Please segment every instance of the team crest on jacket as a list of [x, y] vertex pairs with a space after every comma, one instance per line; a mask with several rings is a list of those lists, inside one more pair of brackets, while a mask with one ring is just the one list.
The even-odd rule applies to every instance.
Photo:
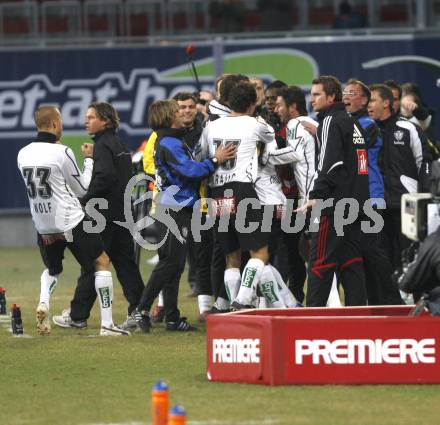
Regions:
[[394, 144], [404, 144], [403, 140], [404, 134], [405, 133], [401, 130], [396, 130], [394, 133]]
[[365, 142], [362, 134], [359, 128], [355, 125], [354, 124], [353, 131], [353, 143], [356, 144], [364, 144]]

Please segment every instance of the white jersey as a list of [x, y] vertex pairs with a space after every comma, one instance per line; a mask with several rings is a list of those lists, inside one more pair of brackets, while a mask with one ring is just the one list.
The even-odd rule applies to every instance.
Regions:
[[235, 182], [254, 183], [257, 177], [258, 165], [257, 143], [268, 143], [274, 140], [274, 129], [262, 120], [245, 115], [240, 116], [230, 116], [222, 117], [209, 123], [204, 129], [201, 138], [201, 159], [213, 157], [218, 146], [232, 144], [237, 146], [236, 157], [219, 166], [211, 177], [209, 183], [211, 187], [218, 187], [230, 182]]
[[21, 149], [17, 157], [18, 167], [26, 184], [33, 221], [39, 234], [44, 234], [64, 233], [74, 228], [84, 218], [84, 213], [78, 198], [86, 193], [92, 176], [93, 160], [88, 158], [84, 160], [84, 173], [80, 172], [76, 163], [75, 157], [71, 149], [61, 144], [41, 142], [33, 142]]
[[286, 205], [286, 198], [282, 190], [282, 185], [281, 180], [277, 173], [275, 165], [269, 161], [270, 155], [275, 153], [278, 150], [276, 141], [274, 140], [267, 144], [260, 158], [258, 169], [258, 176], [255, 183], [255, 188], [259, 199], [262, 205]]
[[314, 179], [315, 169], [315, 142], [314, 138], [304, 127], [300, 122], [308, 121], [317, 127], [318, 123], [311, 118], [306, 116], [302, 116], [289, 121], [287, 125], [286, 137], [287, 147], [269, 152], [269, 163], [275, 165], [280, 165], [288, 163], [292, 163], [294, 167], [295, 180], [298, 187], [299, 197], [299, 205], [301, 206], [308, 198], [308, 194], [312, 187]]

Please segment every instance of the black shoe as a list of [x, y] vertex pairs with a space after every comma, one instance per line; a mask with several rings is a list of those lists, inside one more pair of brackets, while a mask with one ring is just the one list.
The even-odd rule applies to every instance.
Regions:
[[150, 318], [147, 314], [143, 314], [137, 307], [131, 314], [131, 316], [135, 321], [137, 326], [141, 331], [143, 333], [148, 333], [150, 332], [151, 324]]
[[222, 314], [231, 312], [231, 309], [220, 309], [214, 306], [208, 311], [208, 314]]
[[416, 303], [414, 308], [410, 311], [409, 316], [413, 316], [414, 317], [422, 315], [425, 311], [428, 311], [427, 306], [426, 300], [425, 296], [422, 296], [417, 303]]
[[252, 305], [245, 305], [240, 303], [236, 301], [233, 301], [231, 305], [231, 310], [234, 311], [238, 311], [248, 309], [253, 309], [256, 308]]
[[177, 320], [178, 321], [172, 322], [167, 322], [166, 325], [166, 330], [173, 331], [177, 331], [186, 332], [198, 330], [196, 328], [189, 324], [186, 317], [182, 317]]

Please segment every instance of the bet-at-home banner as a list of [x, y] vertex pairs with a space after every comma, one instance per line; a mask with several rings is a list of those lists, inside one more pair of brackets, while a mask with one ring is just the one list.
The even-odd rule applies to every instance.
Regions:
[[[20, 148], [31, 141], [36, 133], [33, 118], [34, 111], [41, 104], [57, 105], [61, 111], [64, 123], [63, 143], [68, 144], [78, 153], [80, 144], [89, 139], [83, 128], [87, 106], [94, 101], [110, 101], [118, 111], [121, 119], [121, 136], [131, 150], [135, 150], [148, 135], [147, 112], [149, 105], [155, 100], [168, 98], [181, 91], [196, 91], [196, 86], [189, 67], [185, 46], [165, 46], [140, 48], [56, 49], [0, 50], [0, 139], [2, 154], [0, 158], [1, 187], [0, 209], [28, 208], [25, 188], [16, 165], [16, 157]], [[246, 74], [260, 77], [267, 83], [277, 78], [291, 85], [300, 85], [307, 93], [313, 79], [322, 74], [333, 74], [343, 82], [352, 77], [361, 79], [368, 84], [393, 79], [400, 83], [414, 81], [420, 85], [426, 104], [435, 107], [440, 97], [440, 89], [435, 85], [440, 73], [439, 39], [416, 39], [406, 36], [402, 38], [345, 40], [339, 39], [284, 39], [279, 41], [225, 42], [222, 48], [222, 72]], [[193, 59], [198, 72], [202, 88], [212, 90], [214, 86], [216, 63], [213, 56], [214, 46], [209, 43], [196, 48]]]

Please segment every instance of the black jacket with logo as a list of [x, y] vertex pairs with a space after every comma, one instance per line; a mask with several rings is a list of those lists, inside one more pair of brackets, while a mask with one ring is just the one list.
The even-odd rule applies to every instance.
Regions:
[[337, 103], [318, 114], [319, 125], [317, 132], [318, 145], [320, 150], [317, 167], [317, 176], [309, 196], [310, 199], [325, 199], [334, 198], [334, 203], [343, 198], [351, 198], [357, 200], [361, 211], [365, 202], [369, 197], [368, 161], [367, 148], [361, 129], [354, 119], [347, 114], [343, 103]]
[[[427, 148], [427, 142], [426, 137], [418, 126], [407, 120], [397, 115], [393, 115], [383, 121], [378, 122], [383, 141], [381, 164], [385, 187], [385, 200], [388, 209], [400, 209], [401, 203], [401, 196], [406, 193], [418, 191], [418, 184], [421, 177], [420, 172], [429, 174], [429, 170], [424, 169], [430, 165], [430, 154]], [[425, 167], [421, 166], [425, 160]]]
[[107, 220], [114, 221], [114, 220], [125, 221], [124, 214], [124, 194], [128, 183], [133, 173], [132, 169], [131, 154], [119, 138], [115, 131], [111, 129], [106, 129], [94, 135], [94, 150], [93, 157], [94, 163], [91, 181], [87, 192], [81, 201], [84, 205], [89, 200], [93, 198], [105, 198], [108, 202], [108, 209], [98, 210], [104, 215]]

